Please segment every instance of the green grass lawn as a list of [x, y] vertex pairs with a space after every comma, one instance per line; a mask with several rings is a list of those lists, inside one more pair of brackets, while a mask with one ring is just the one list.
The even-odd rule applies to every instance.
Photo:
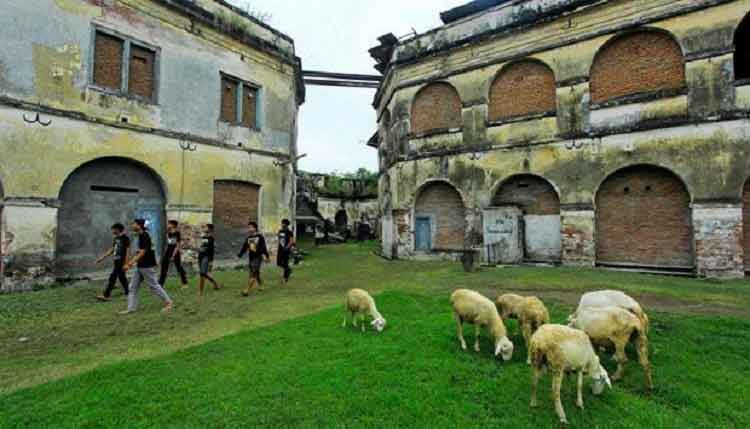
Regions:
[[[607, 287], [625, 290], [645, 301], [652, 320], [651, 340], [656, 390], [650, 394], [643, 391], [642, 374], [633, 355], [625, 381], [600, 398], [586, 394], [586, 411], [576, 410], [572, 377], [566, 381], [564, 402], [570, 422], [577, 427], [748, 427], [750, 412], [743, 406], [750, 393], [750, 365], [746, 357], [750, 344], [750, 284], [745, 281], [722, 283], [591, 270], [534, 268], [491, 269], [467, 275], [455, 263], [387, 262], [373, 255], [374, 246], [352, 244], [315, 250], [295, 272], [293, 284], [281, 289], [276, 268], [264, 270], [267, 290], [247, 300], [238, 297], [246, 275], [232, 272], [218, 273], [227, 288], [209, 295], [203, 305], [197, 303], [194, 290], [182, 290], [170, 285], [177, 307], [171, 315], [159, 314], [159, 302], [143, 290], [141, 312], [124, 318], [114, 315], [125, 303], [98, 304], [92, 299], [99, 287], [54, 289], [28, 294], [0, 296], [0, 427], [142, 427], [335, 426], [379, 427], [410, 426], [448, 426], [553, 427], [557, 421], [548, 395], [550, 379], [544, 378], [541, 409], [528, 408], [530, 374], [520, 336], [514, 338], [517, 347], [513, 362], [502, 363], [492, 358], [487, 341], [482, 354], [459, 352], [448, 302], [449, 291], [460, 286], [481, 290], [491, 296], [506, 290], [533, 291], [550, 304], [554, 320], [562, 321], [572, 309], [570, 301], [582, 291]], [[382, 335], [341, 329], [343, 292], [352, 287], [362, 287], [381, 294], [377, 300], [390, 325]]]

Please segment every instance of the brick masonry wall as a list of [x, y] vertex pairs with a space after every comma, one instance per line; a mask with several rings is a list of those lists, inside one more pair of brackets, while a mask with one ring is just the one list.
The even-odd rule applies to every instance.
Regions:
[[155, 78], [154, 70], [155, 56], [155, 52], [132, 45], [131, 48], [131, 53], [128, 90], [131, 95], [136, 95], [150, 100], [153, 99]]
[[693, 208], [693, 222], [695, 234], [696, 261], [699, 275], [716, 278], [739, 278], [744, 276], [743, 243], [743, 208], [735, 206], [722, 206], [700, 205], [695, 204]]
[[556, 110], [556, 86], [554, 74], [546, 65], [532, 61], [522, 61], [506, 67], [501, 71], [492, 85], [490, 91], [489, 121], [498, 121], [515, 117], [548, 112]]
[[562, 234], [562, 261], [564, 265], [581, 266], [594, 266], [596, 254], [595, 233], [595, 214], [593, 210], [564, 210], [561, 212]]
[[122, 60], [124, 45], [122, 40], [101, 33], [97, 33], [95, 43], [94, 82], [97, 86], [119, 91], [121, 89], [122, 77]]
[[604, 182], [597, 194], [597, 261], [603, 263], [631, 264], [644, 266], [687, 267], [693, 266], [694, 262], [692, 252], [692, 229], [690, 219], [690, 197], [682, 182], [668, 170], [644, 166], [624, 169], [615, 173]]
[[553, 215], [560, 214], [560, 203], [559, 198], [555, 190], [548, 182], [541, 178], [534, 176], [525, 175], [512, 178], [503, 184], [498, 191], [493, 200], [493, 205], [497, 206], [510, 204], [515, 205], [520, 207], [524, 215]]
[[451, 186], [445, 183], [439, 182], [426, 186], [420, 193], [417, 200], [415, 212], [415, 217], [430, 217], [433, 221], [433, 235], [432, 246], [436, 249], [463, 249], [465, 243], [466, 227], [466, 211], [459, 193]]
[[611, 99], [639, 93], [660, 90], [684, 88], [686, 83], [682, 52], [679, 45], [670, 37], [662, 33], [654, 32], [640, 32], [619, 37], [604, 47], [597, 55], [590, 75], [592, 103], [600, 103]]
[[[259, 218], [259, 186], [247, 183], [227, 181], [217, 181], [214, 185], [214, 199], [213, 220], [215, 230], [217, 257], [233, 257], [239, 250], [247, 234], [247, 223], [252, 220], [257, 222]], [[273, 250], [270, 246], [270, 237], [266, 236], [269, 243], [269, 250]]]
[[429, 85], [421, 90], [416, 96], [412, 109], [411, 116], [411, 133], [418, 134], [441, 129], [445, 129], [458, 128], [462, 127], [462, 113], [461, 115], [462, 104], [457, 91], [450, 85], [446, 83], [435, 83]]

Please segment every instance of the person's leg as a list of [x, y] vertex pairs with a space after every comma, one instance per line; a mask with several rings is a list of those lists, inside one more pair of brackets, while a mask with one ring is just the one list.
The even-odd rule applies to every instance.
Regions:
[[109, 277], [107, 285], [105, 289], [101, 295], [97, 296], [98, 299], [104, 301], [109, 300], [112, 291], [116, 282], [117, 278], [117, 269], [118, 268], [114, 267]]
[[160, 268], [161, 268], [160, 275], [158, 281], [159, 285], [164, 286], [168, 275], [170, 263], [170, 259], [168, 255], [168, 251], [162, 255]]
[[164, 311], [170, 310], [172, 306], [172, 300], [164, 289], [159, 285], [155, 268], [143, 268], [138, 271], [140, 271], [145, 281], [151, 290], [153, 294], [160, 298], [164, 305]]
[[138, 292], [142, 278], [141, 274], [139, 269], [136, 269], [131, 280], [128, 297], [128, 305], [127, 312], [133, 312], [137, 311], [138, 305]]
[[121, 284], [125, 295], [129, 294], [129, 285], [126, 273], [122, 267], [121, 265], [117, 270], [117, 275], [119, 280]]
[[199, 282], [199, 296], [202, 297], [204, 296], [205, 282], [206, 278], [205, 275], [207, 272], [207, 258], [201, 257], [199, 260], [199, 271], [200, 275]]
[[181, 263], [181, 253], [179, 253], [175, 256], [174, 263], [176, 268], [180, 276], [181, 281], [183, 286], [186, 287], [188, 283], [187, 276], [185, 271]]

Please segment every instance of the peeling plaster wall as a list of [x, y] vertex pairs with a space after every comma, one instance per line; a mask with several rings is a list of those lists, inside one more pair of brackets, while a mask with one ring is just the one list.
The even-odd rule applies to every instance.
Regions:
[[371, 227], [376, 228], [375, 224], [379, 217], [379, 207], [377, 199], [357, 200], [350, 200], [337, 198], [323, 197], [318, 197], [318, 211], [324, 219], [334, 224], [336, 215], [340, 210], [344, 210], [347, 214], [348, 227], [351, 231], [359, 221], [364, 217], [367, 221], [371, 223]]
[[[742, 188], [750, 173], [750, 86], [734, 83], [732, 57], [734, 30], [750, 9], [750, 0], [718, 1], [657, 0], [650, 2], [622, 1], [583, 6], [565, 15], [550, 13], [533, 23], [504, 5], [398, 44], [374, 104], [379, 113], [390, 111], [391, 123], [387, 128], [380, 124], [383, 173], [380, 188], [381, 208], [393, 219], [392, 244], [399, 258], [414, 256], [411, 215], [417, 190], [427, 181], [440, 179], [452, 183], [467, 201], [467, 219], [480, 217], [481, 210], [489, 206], [500, 181], [517, 174], [534, 174], [549, 180], [560, 193], [562, 259], [565, 264], [590, 266], [596, 264], [595, 196], [600, 184], [613, 172], [630, 165], [647, 164], [665, 167], [684, 180], [694, 204], [721, 202], [739, 204]], [[687, 88], [677, 93], [649, 93], [598, 106], [591, 103], [589, 73], [597, 53], [613, 36], [640, 27], [669, 32], [683, 50]], [[496, 123], [488, 122], [489, 89], [496, 75], [505, 65], [526, 58], [542, 61], [555, 72], [557, 112]], [[411, 107], [415, 94], [429, 82], [446, 81], [457, 89], [464, 107], [462, 131], [415, 139], [409, 129]], [[707, 259], [696, 254], [698, 275], [736, 277], [743, 273], [734, 256], [720, 263], [721, 250], [711, 263], [722, 269], [709, 269]], [[706, 211], [704, 216], [716, 216], [717, 222], [701, 220], [702, 225], [724, 224], [725, 213]], [[481, 233], [480, 222], [469, 222], [468, 237]], [[491, 31], [514, 20], [519, 25], [508, 31]], [[540, 5], [539, 11], [555, 2], [538, 1], [523, 3]], [[453, 39], [465, 41], [452, 45]]]
[[[298, 106], [293, 42], [279, 33], [248, 20], [247, 29], [267, 45], [262, 49], [243, 43], [200, 20], [192, 19], [166, 4], [178, 2], [171, 0], [126, 0], [95, 2], [84, 0], [35, 0], [9, 3], [0, 16], [0, 149], [0, 179], [4, 196], [2, 243], [4, 262], [1, 291], [11, 291], [54, 280], [66, 273], [55, 273], [59, 199], [65, 179], [81, 164], [104, 157], [121, 157], [134, 160], [153, 170], [164, 186], [166, 218], [182, 221], [188, 262], [193, 259], [200, 225], [212, 221], [214, 180], [239, 180], [261, 185], [260, 222], [272, 248], [276, 229], [280, 218], [294, 218], [295, 195], [293, 165], [274, 166], [274, 162], [296, 154], [296, 125]], [[156, 77], [156, 102], [149, 103], [95, 89], [91, 86], [93, 36], [96, 25], [157, 48]], [[260, 130], [230, 126], [219, 121], [222, 72], [260, 86]], [[32, 116], [39, 109], [43, 120], [52, 120], [50, 127], [26, 124], [22, 115]], [[227, 7], [219, 2], [204, 0], [198, 3], [214, 11]], [[191, 143], [197, 150], [182, 152], [179, 144]]]

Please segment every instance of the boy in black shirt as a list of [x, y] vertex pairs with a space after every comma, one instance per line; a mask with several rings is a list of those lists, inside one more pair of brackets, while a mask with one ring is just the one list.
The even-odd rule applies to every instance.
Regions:
[[263, 258], [267, 263], [270, 259], [265, 240], [263, 236], [258, 233], [258, 224], [255, 222], [250, 222], [248, 227], [249, 233], [238, 256], [241, 259], [247, 252], [249, 259], [249, 273], [248, 288], [241, 294], [248, 297], [250, 293], [260, 282], [260, 272]]
[[183, 288], [186, 288], [188, 283], [186, 273], [181, 263], [181, 235], [178, 229], [179, 223], [175, 220], [170, 220], [167, 225], [167, 246], [161, 260], [161, 271], [159, 280], [159, 284], [164, 287], [168, 274], [170, 265], [173, 262], [179, 274]]
[[278, 241], [277, 264], [283, 271], [282, 283], [287, 285], [292, 271], [289, 265], [292, 250], [295, 244], [294, 238], [294, 234], [289, 227], [291, 222], [287, 219], [283, 219], [281, 229], [278, 233]]
[[151, 238], [147, 231], [145, 219], [136, 219], [132, 225], [133, 232], [137, 234], [138, 250], [135, 256], [125, 264], [124, 268], [125, 272], [137, 264], [137, 268], [131, 280], [130, 288], [130, 292], [128, 296], [128, 309], [119, 314], [128, 314], [137, 311], [138, 303], [138, 291], [142, 282], [145, 281], [148, 285], [153, 293], [161, 299], [164, 305], [162, 312], [172, 311], [173, 303], [166, 291], [160, 286], [157, 280], [156, 267], [156, 257]]
[[119, 280], [123, 288], [125, 296], [129, 294], [128, 281], [126, 274], [124, 270], [124, 266], [127, 262], [130, 243], [129, 238], [125, 232], [125, 226], [119, 223], [117, 223], [111, 226], [111, 231], [113, 235], [113, 244], [109, 251], [96, 260], [96, 264], [100, 264], [106, 257], [112, 256], [114, 266], [109, 278], [108, 285], [102, 294], [95, 297], [101, 301], [111, 301], [111, 293], [115, 286], [117, 280]]
[[215, 253], [215, 245], [213, 233], [214, 229], [213, 224], [205, 224], [202, 229], [202, 233], [198, 256], [200, 277], [199, 282], [199, 296], [202, 298], [204, 294], [205, 280], [207, 280], [213, 284], [215, 290], [221, 289], [221, 285], [217, 283], [215, 279], [211, 275], [211, 266], [213, 262]]

